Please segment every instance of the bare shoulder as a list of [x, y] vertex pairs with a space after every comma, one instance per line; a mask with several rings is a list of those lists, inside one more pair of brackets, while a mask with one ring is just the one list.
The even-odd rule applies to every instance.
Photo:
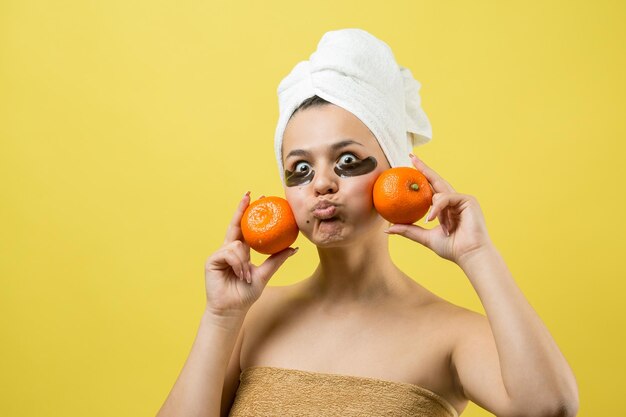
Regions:
[[448, 347], [452, 349], [469, 334], [483, 333], [485, 328], [489, 328], [488, 318], [483, 314], [453, 303], [426, 290], [426, 294], [422, 293], [416, 294], [416, 299], [411, 310], [415, 316], [415, 320], [429, 325], [434, 333], [441, 335], [445, 337]]
[[436, 296], [436, 298], [425, 307], [432, 310], [432, 317], [438, 321], [445, 321], [450, 328], [457, 332], [462, 331], [468, 327], [466, 326], [475, 326], [487, 323], [487, 317], [484, 315]]
[[458, 335], [464, 335], [468, 332], [473, 332], [478, 327], [490, 326], [489, 325], [487, 317], [483, 314], [458, 305], [456, 305], [450, 302], [446, 301], [446, 305], [443, 308], [446, 312], [451, 323]]
[[431, 304], [434, 309], [446, 319], [450, 319], [456, 322], [463, 322], [467, 324], [468, 321], [472, 322], [476, 320], [487, 319], [483, 314], [474, 311], [467, 308], [453, 303], [443, 298], [437, 297]]
[[456, 350], [461, 344], [488, 345], [493, 345], [493, 336], [488, 318], [484, 314], [470, 310], [470, 309], [449, 303], [445, 308], [449, 312], [445, 313], [448, 315], [451, 329], [451, 340], [453, 349]]

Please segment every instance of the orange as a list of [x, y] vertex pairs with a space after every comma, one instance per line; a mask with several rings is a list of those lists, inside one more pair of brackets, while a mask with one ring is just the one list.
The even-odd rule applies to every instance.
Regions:
[[376, 209], [383, 218], [392, 223], [405, 224], [411, 224], [424, 217], [432, 203], [433, 192], [427, 179], [419, 170], [408, 167], [395, 167], [382, 172], [377, 179], [373, 187], [373, 202]]
[[263, 254], [271, 254], [279, 252], [293, 244], [298, 235], [299, 231], [296, 221], [290, 206], [286, 200], [280, 197], [272, 196], [267, 196], [259, 199], [251, 203], [244, 212], [241, 222], [241, 228], [244, 239], [250, 246], [254, 250]]

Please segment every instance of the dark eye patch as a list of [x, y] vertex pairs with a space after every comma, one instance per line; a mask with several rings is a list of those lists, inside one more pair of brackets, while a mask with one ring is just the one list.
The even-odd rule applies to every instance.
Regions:
[[[294, 186], [306, 184], [310, 182], [315, 174], [314, 170], [309, 168], [308, 173], [299, 172], [294, 169], [294, 171], [285, 170], [285, 182], [287, 186]], [[299, 163], [297, 163], [296, 168], [298, 167]]]
[[[337, 175], [344, 178], [368, 174], [376, 169], [377, 165], [377, 160], [373, 157], [370, 156], [362, 160], [355, 158], [353, 162], [346, 163], [335, 166], [334, 171]], [[305, 173], [296, 171], [295, 169], [292, 171], [285, 169], [285, 182], [288, 187], [303, 185], [311, 182], [315, 174], [314, 170], [310, 169]], [[295, 165], [298, 167], [299, 163]]]
[[334, 168], [335, 173], [341, 177], [349, 177], [363, 175], [371, 172], [375, 170], [377, 166], [377, 160], [373, 157], [370, 156], [362, 160], [356, 159], [352, 162], [343, 164]]

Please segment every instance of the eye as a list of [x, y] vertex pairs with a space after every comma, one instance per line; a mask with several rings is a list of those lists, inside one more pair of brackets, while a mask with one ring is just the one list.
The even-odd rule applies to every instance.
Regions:
[[294, 174], [304, 174], [308, 173], [311, 168], [309, 164], [308, 163], [303, 161], [300, 161], [295, 164], [294, 171], [293, 169]]
[[347, 153], [342, 154], [342, 155], [339, 160], [339, 165], [346, 165], [349, 167], [348, 168], [358, 162], [358, 158], [352, 153], [347, 152]]

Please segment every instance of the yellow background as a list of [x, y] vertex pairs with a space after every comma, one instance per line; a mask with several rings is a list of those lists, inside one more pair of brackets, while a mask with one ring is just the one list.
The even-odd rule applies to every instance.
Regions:
[[[278, 116], [276, 87], [298, 61], [308, 59], [325, 31], [360, 26], [389, 44], [400, 64], [409, 67], [422, 85], [422, 102], [433, 126], [434, 140], [414, 151], [461, 192], [478, 197], [491, 235], [520, 287], [547, 325], [574, 370], [580, 389], [580, 416], [605, 416], [622, 414], [625, 312], [624, 222], [625, 139], [626, 7], [622, 1], [497, 2], [337, 1], [295, 2], [109, 1], [4, 1], [0, 5], [0, 416], [148, 416], [156, 414], [179, 373], [193, 341], [205, 301], [203, 265], [207, 257], [221, 245], [226, 227], [242, 194], [283, 195], [274, 158], [273, 135]], [[473, 310], [483, 311], [479, 299], [460, 268], [415, 243], [395, 235], [391, 239], [392, 256], [401, 268], [435, 293]], [[296, 243], [302, 250], [274, 276], [269, 285], [283, 285], [303, 279], [316, 265], [316, 248], [301, 235]], [[469, 405], [464, 416], [490, 416], [476, 405]], [[265, 258], [253, 252], [257, 265]]]

